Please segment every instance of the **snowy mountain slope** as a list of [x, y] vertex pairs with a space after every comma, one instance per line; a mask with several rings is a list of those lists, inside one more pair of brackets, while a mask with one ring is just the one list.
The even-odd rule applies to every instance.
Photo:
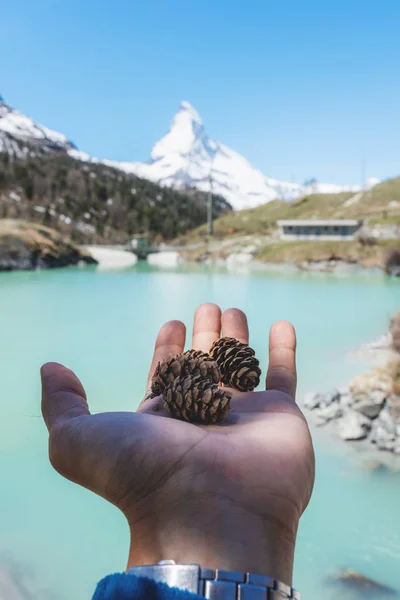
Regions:
[[42, 150], [60, 150], [68, 152], [76, 147], [68, 140], [66, 136], [34, 122], [31, 118], [27, 117], [18, 111], [10, 107], [0, 95], [0, 151], [5, 151], [20, 158], [33, 151], [32, 146]]
[[242, 156], [221, 143], [208, 136], [199, 114], [188, 102], [182, 102], [179, 110], [174, 117], [169, 132], [154, 145], [149, 162], [120, 162], [92, 157], [78, 150], [66, 136], [36, 123], [31, 119], [7, 105], [0, 95], [0, 151], [5, 151], [17, 157], [34, 154], [39, 151], [64, 151], [74, 158], [85, 162], [100, 163], [110, 166], [152, 181], [161, 185], [178, 189], [195, 188], [206, 193], [212, 188], [213, 193], [223, 196], [235, 209], [250, 208], [270, 201], [276, 198], [291, 200], [312, 193], [334, 193], [344, 191], [359, 191], [359, 186], [349, 187], [332, 184], [317, 183], [307, 186], [277, 180], [266, 176], [259, 170], [255, 168]]
[[120, 163], [120, 168], [164, 185], [178, 188], [193, 187], [207, 192], [211, 188], [214, 193], [224, 196], [235, 209], [250, 208], [270, 201], [276, 198], [291, 200], [310, 193], [332, 193], [344, 191], [358, 191], [358, 187], [346, 187], [333, 184], [318, 183], [308, 186], [276, 180], [265, 176], [262, 172], [255, 168], [242, 156], [221, 143], [216, 141], [208, 136], [198, 113], [188, 102], [182, 102], [180, 109], [173, 119], [170, 131], [153, 147], [150, 163]]

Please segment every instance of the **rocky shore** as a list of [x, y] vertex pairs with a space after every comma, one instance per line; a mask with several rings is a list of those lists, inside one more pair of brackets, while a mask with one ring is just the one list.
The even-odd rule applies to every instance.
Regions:
[[359, 241], [334, 241], [330, 242], [301, 240], [288, 242], [279, 240], [277, 236], [256, 234], [232, 237], [199, 239], [194, 236], [192, 240], [189, 235], [177, 241], [177, 248], [182, 260], [220, 266], [225, 266], [229, 269], [244, 268], [258, 270], [329, 273], [350, 275], [360, 271], [382, 273], [396, 276], [400, 276], [400, 240], [385, 240], [368, 245]]
[[[378, 355], [385, 351], [386, 362], [379, 366], [375, 366], [371, 370], [352, 379], [347, 386], [337, 388], [325, 394], [317, 393], [306, 394], [304, 398], [304, 407], [316, 417], [315, 422], [316, 426], [323, 426], [331, 423], [342, 440], [356, 442], [365, 440], [371, 448], [400, 455], [400, 311], [392, 319], [388, 334], [375, 345], [375, 350]], [[372, 352], [372, 344], [368, 350]]]
[[68, 239], [58, 233], [54, 230], [44, 226], [17, 220], [3, 219], [0, 223], [0, 271], [29, 270], [61, 267], [82, 264], [98, 264], [89, 252], [79, 248]]

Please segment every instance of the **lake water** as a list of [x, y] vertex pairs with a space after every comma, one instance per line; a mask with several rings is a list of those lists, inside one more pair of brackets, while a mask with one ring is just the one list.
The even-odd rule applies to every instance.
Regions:
[[[19, 574], [34, 599], [89, 600], [97, 581], [107, 573], [124, 570], [128, 548], [128, 530], [120, 513], [103, 500], [61, 478], [47, 463], [47, 433], [40, 417], [39, 366], [47, 360], [57, 360], [75, 369], [85, 384], [92, 411], [133, 410], [141, 399], [156, 332], [164, 321], [179, 317], [190, 326], [194, 309], [202, 302], [213, 301], [225, 308], [236, 305], [248, 312], [253, 347], [266, 365], [269, 327], [275, 319], [291, 319], [298, 331], [300, 391], [326, 389], [343, 383], [366, 367], [346, 353], [349, 348], [368, 342], [385, 331], [390, 315], [400, 307], [400, 282], [362, 275], [356, 278], [315, 275], [236, 275], [199, 268], [163, 272], [140, 265], [130, 272], [108, 273], [76, 269], [41, 272], [0, 274], [0, 371], [1, 375], [0, 498], [0, 562]], [[343, 567], [354, 569], [400, 590], [400, 474], [368, 469], [356, 452], [319, 430], [314, 433], [317, 461], [317, 480], [314, 496], [301, 524], [296, 558], [295, 583], [305, 600], [363, 597], [330, 588], [326, 579]]]

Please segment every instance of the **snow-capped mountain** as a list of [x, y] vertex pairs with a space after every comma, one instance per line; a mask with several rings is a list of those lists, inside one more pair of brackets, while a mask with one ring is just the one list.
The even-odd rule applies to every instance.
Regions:
[[68, 140], [66, 136], [34, 122], [31, 118], [27, 117], [7, 104], [0, 95], [0, 151], [5, 151], [17, 157], [21, 157], [25, 155], [34, 153], [35, 147], [44, 150], [59, 150], [67, 152], [75, 148], [74, 144]]
[[359, 191], [359, 186], [348, 187], [331, 184], [317, 183], [307, 186], [277, 180], [266, 176], [259, 170], [255, 168], [242, 156], [221, 143], [208, 136], [199, 114], [188, 102], [182, 102], [179, 110], [174, 117], [169, 132], [154, 145], [149, 162], [121, 162], [95, 158], [77, 150], [75, 146], [64, 135], [37, 124], [31, 119], [7, 105], [0, 96], [0, 149], [18, 156], [35, 153], [35, 148], [39, 148], [43, 151], [53, 150], [64, 151], [74, 158], [85, 162], [102, 163], [152, 181], [164, 186], [180, 189], [191, 187], [221, 195], [236, 209], [250, 208], [277, 199], [292, 200], [310, 193], [334, 193], [344, 191]]
[[250, 208], [270, 201], [277, 198], [291, 200], [310, 193], [334, 193], [344, 191], [358, 191], [358, 187], [346, 187], [333, 184], [316, 183], [306, 186], [277, 180], [266, 176], [259, 170], [255, 168], [242, 156], [221, 143], [208, 136], [198, 112], [187, 102], [182, 102], [179, 110], [173, 120], [169, 132], [153, 146], [150, 163], [124, 163], [120, 166], [126, 170], [131, 169], [140, 176], [167, 186], [182, 188], [191, 186], [207, 192], [211, 187], [212, 191], [225, 197], [235, 209]]

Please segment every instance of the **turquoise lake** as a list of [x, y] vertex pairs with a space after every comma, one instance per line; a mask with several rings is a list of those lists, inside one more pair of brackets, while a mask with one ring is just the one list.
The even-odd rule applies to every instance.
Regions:
[[[298, 342], [299, 402], [304, 391], [325, 390], [344, 383], [367, 367], [347, 351], [375, 338], [386, 330], [391, 313], [400, 308], [400, 282], [377, 276], [338, 277], [330, 275], [230, 274], [196, 267], [166, 271], [140, 265], [127, 272], [100, 272], [89, 269], [70, 269], [41, 272], [0, 274], [0, 371], [1, 375], [0, 498], [0, 564], [18, 575], [35, 600], [89, 600], [97, 581], [107, 573], [124, 570], [128, 551], [128, 529], [122, 516], [103, 500], [63, 479], [49, 465], [47, 455], [47, 432], [40, 416], [39, 365], [48, 360], [60, 361], [76, 371], [86, 387], [92, 412], [115, 410], [134, 410], [142, 396], [156, 333], [164, 321], [177, 317], [186, 322], [190, 331], [194, 309], [202, 302], [213, 301], [225, 308], [236, 305], [248, 313], [252, 345], [266, 367], [269, 327], [275, 319], [289, 319], [297, 326]], [[366, 597], [330, 586], [328, 579], [342, 568], [351, 568], [400, 591], [400, 473], [371, 469], [356, 451], [321, 430], [313, 430], [317, 461], [317, 478], [314, 496], [301, 524], [296, 559], [294, 582], [305, 600], [357, 599]]]

